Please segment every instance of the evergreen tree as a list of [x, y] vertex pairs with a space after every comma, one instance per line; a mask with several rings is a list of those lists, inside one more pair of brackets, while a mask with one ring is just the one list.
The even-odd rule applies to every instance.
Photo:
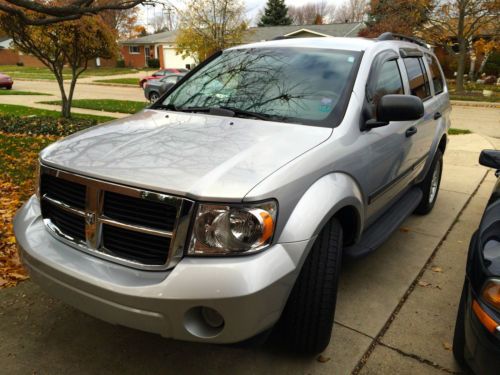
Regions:
[[257, 26], [272, 26], [291, 25], [292, 19], [288, 15], [288, 8], [283, 0], [268, 0], [262, 16]]

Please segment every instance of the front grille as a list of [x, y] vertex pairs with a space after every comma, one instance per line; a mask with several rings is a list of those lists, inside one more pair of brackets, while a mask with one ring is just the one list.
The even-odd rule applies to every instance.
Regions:
[[[148, 234], [126, 230], [124, 229], [104, 224], [103, 229], [103, 244], [106, 249], [119, 257], [130, 259], [147, 264], [154, 264], [161, 265], [166, 263], [168, 253], [164, 250], [170, 248], [170, 238], [156, 236]], [[143, 251], [146, 247], [147, 251]]]
[[81, 209], [85, 209], [86, 189], [85, 185], [61, 179], [51, 175], [45, 174], [41, 176], [41, 184], [40, 186], [42, 195], [47, 194], [52, 198], [59, 201], [76, 208]]
[[103, 211], [104, 215], [110, 218], [128, 223], [146, 226], [153, 228], [172, 231], [174, 227], [177, 213], [176, 208], [167, 204], [161, 204], [154, 202], [110, 192], [105, 192]]
[[71, 213], [47, 201], [42, 201], [42, 214], [44, 218], [50, 218], [52, 224], [56, 226], [62, 233], [70, 237], [76, 241], [85, 241], [85, 221], [83, 216], [79, 216]]
[[186, 239], [193, 203], [189, 200], [92, 179], [47, 167], [41, 165], [40, 191], [42, 215], [49, 231], [58, 238], [79, 249], [110, 260], [137, 268], [156, 270], [169, 268], [175, 265], [182, 255]]

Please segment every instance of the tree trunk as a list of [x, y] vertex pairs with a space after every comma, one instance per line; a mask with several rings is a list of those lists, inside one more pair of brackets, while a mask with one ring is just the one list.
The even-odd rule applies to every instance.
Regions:
[[478, 74], [482, 74], [484, 70], [486, 64], [491, 54], [491, 52], [488, 52], [484, 54], [482, 61], [478, 70]]
[[61, 116], [64, 118], [70, 118], [71, 114], [70, 111], [71, 107], [71, 103], [69, 101], [68, 103], [68, 98], [65, 91], [64, 84], [64, 80], [62, 70], [58, 71], [58, 69], [54, 68], [53, 73], [55, 74], [58, 85], [60, 90], [61, 96], [62, 105], [61, 106]]
[[458, 23], [458, 30], [457, 37], [459, 45], [458, 62], [456, 82], [456, 94], [463, 94], [465, 90], [464, 89], [464, 77], [466, 54], [466, 41], [464, 35], [465, 8], [465, 7], [461, 5], [460, 7]]

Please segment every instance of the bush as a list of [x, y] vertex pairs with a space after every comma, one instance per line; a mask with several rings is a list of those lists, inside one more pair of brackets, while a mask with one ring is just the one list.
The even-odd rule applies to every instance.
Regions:
[[126, 67], [125, 62], [123, 59], [120, 59], [116, 61], [116, 67], [119, 68], [124, 68]]
[[24, 62], [20, 61], [15, 64], [18, 66], [24, 66]]
[[159, 59], [151, 58], [148, 61], [148, 67], [151, 68], [160, 68], [160, 63]]
[[42, 135], [65, 136], [98, 124], [97, 119], [68, 119], [49, 117], [29, 117], [7, 116], [0, 116], [0, 132], [19, 134], [36, 135]]

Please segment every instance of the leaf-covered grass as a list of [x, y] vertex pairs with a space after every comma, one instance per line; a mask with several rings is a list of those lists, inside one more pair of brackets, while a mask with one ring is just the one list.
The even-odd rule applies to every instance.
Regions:
[[39, 151], [55, 140], [55, 137], [41, 136], [11, 135], [0, 132], [0, 288], [12, 286], [18, 282], [29, 278], [20, 261], [13, 230], [13, 217], [21, 205], [34, 191], [34, 182]]
[[[23, 117], [30, 116], [45, 117], [60, 118], [60, 112], [51, 110], [41, 109], [18, 105], [4, 104], [0, 104], [0, 124], [1, 122], [1, 116], [8, 116]], [[115, 119], [115, 118], [107, 116], [99, 116], [93, 115], [72, 113], [72, 117], [76, 119], [81, 119], [94, 120], [99, 123], [109, 121]]]
[[472, 132], [470, 130], [466, 129], [451, 128], [448, 130], [448, 134], [451, 135], [456, 135], [471, 134]]
[[104, 83], [115, 84], [119, 84], [135, 86], [139, 86], [139, 81], [141, 81], [137, 78], [116, 78], [114, 79], [96, 80], [93, 82]]
[[[0, 73], [4, 73], [9, 75], [14, 79], [20, 78], [31, 79], [45, 79], [54, 80], [55, 78], [51, 71], [45, 67], [30, 67], [11, 65], [7, 65], [5, 66], [0, 66]], [[88, 68], [80, 77], [109, 76], [123, 74], [131, 74], [143, 71], [143, 69], [127, 68], [112, 68], [103, 67], [99, 68]], [[64, 78], [67, 79], [71, 77], [70, 69], [64, 69]]]
[[0, 89], [0, 95], [31, 95], [44, 96], [42, 95], [48, 96], [52, 96], [52, 94], [43, 93], [26, 91], [8, 90], [4, 90]]
[[[497, 86], [493, 84], [483, 84], [468, 82], [467, 81], [464, 85], [465, 90], [468, 91], [478, 91], [482, 92], [484, 90], [490, 90], [496, 92], [500, 92], [500, 86]], [[456, 87], [456, 86], [455, 82], [449, 81], [448, 80], [447, 84], [450, 91], [455, 91]]]
[[65, 136], [98, 124], [99, 122], [94, 119], [67, 119], [51, 117], [27, 117], [5, 116], [0, 116], [0, 132], [12, 134], [40, 135]]
[[[81, 108], [101, 111], [112, 112], [116, 112], [123, 113], [132, 114], [136, 113], [149, 104], [145, 102], [129, 101], [125, 100], [105, 99], [79, 99], [74, 101], [73, 99], [72, 106], [76, 108]], [[60, 105], [62, 101], [44, 101], [39, 103], [48, 104], [55, 104]]]

